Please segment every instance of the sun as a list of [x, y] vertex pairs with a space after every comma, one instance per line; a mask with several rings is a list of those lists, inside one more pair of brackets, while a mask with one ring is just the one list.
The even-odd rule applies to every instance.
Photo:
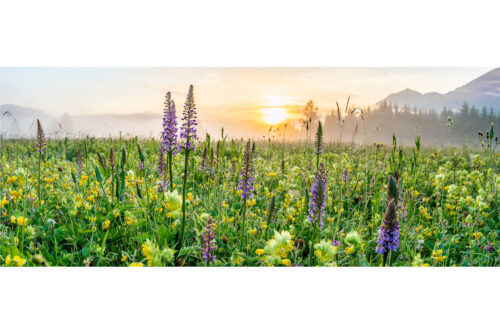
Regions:
[[286, 120], [289, 116], [287, 112], [287, 109], [283, 108], [263, 108], [262, 110], [261, 108], [262, 117], [265, 122], [270, 125], [275, 125], [280, 123]]

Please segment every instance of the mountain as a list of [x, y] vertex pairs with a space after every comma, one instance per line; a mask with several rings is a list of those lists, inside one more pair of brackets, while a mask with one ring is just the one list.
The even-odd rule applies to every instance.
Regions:
[[59, 117], [51, 116], [41, 110], [12, 104], [4, 104], [0, 106], [0, 133], [6, 138], [34, 137], [36, 133], [36, 120], [39, 119], [45, 132], [49, 137], [76, 136], [116, 136], [120, 135], [159, 136], [161, 129], [161, 113], [156, 114], [147, 112], [132, 114], [108, 114], [86, 115], [70, 115], [66, 113]]
[[11, 104], [0, 105], [0, 132], [7, 137], [25, 137], [34, 136], [36, 129], [36, 119], [40, 120], [46, 132], [56, 130], [57, 126], [57, 123], [55, 118], [40, 110]]
[[458, 109], [466, 102], [471, 106], [481, 109], [482, 107], [491, 108], [498, 112], [500, 108], [500, 68], [496, 68], [472, 81], [467, 84], [445, 94], [442, 94], [434, 92], [422, 94], [422, 93], [409, 89], [388, 95], [383, 101], [401, 106], [406, 105], [423, 109], [434, 109], [437, 111], [441, 111], [443, 107]]

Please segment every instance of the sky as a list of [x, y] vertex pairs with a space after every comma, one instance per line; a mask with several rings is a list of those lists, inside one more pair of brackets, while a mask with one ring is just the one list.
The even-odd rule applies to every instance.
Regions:
[[306, 104], [311, 98], [319, 108], [320, 113], [326, 114], [333, 109], [337, 100], [342, 104], [351, 96], [351, 105], [363, 107], [374, 104], [390, 94], [408, 88], [424, 93], [433, 91], [445, 93], [465, 84], [493, 68], [384, 68], [380, 67], [364, 68], [347, 67], [339, 68], [177, 68], [157, 68], [141, 67], [129, 68], [107, 67], [55, 67], [33, 68], [10, 67], [0, 69], [0, 104], [12, 104], [39, 109], [53, 116], [60, 116], [65, 113], [73, 116], [107, 114], [162, 113], [165, 93], [170, 90], [180, 113], [190, 84], [194, 84], [194, 94], [201, 123], [208, 128], [225, 126], [228, 130], [239, 131], [242, 127], [263, 128], [297, 116], [289, 110]]

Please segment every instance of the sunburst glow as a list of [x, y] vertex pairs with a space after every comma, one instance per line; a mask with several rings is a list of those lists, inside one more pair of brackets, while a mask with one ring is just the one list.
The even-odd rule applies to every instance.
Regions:
[[283, 108], [263, 108], [265, 109], [261, 109], [262, 115], [263, 120], [268, 124], [271, 125], [275, 125], [280, 123], [286, 120], [289, 116], [287, 112], [287, 109]]

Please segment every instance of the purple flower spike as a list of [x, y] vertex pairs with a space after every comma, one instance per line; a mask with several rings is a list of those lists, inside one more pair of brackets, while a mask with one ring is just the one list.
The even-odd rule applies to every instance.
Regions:
[[246, 200], [252, 197], [252, 192], [254, 189], [253, 185], [254, 179], [253, 172], [254, 174], [253, 160], [253, 156], [251, 147], [250, 140], [246, 144], [245, 150], [243, 156], [242, 166], [241, 168], [240, 177], [237, 189], [242, 191], [241, 197]]
[[171, 98], [171, 93], [167, 92], [165, 97], [164, 108], [163, 122], [162, 141], [162, 149], [165, 152], [170, 152], [175, 155], [177, 147], [177, 128], [176, 109], [174, 101]]
[[193, 91], [193, 87], [191, 84], [184, 106], [182, 121], [183, 122], [180, 131], [180, 138], [185, 139], [185, 142], [178, 147], [182, 149], [195, 151], [194, 141], [198, 139], [196, 125], [197, 127], [196, 111], [196, 107], [194, 99]]
[[216, 234], [212, 218], [210, 215], [207, 219], [207, 223], [202, 237], [203, 242], [201, 247], [202, 255], [205, 261], [207, 266], [210, 262], [215, 262], [216, 256], [212, 253], [217, 249]]
[[342, 182], [344, 182], [344, 183], [348, 181], [349, 179], [349, 173], [348, 169], [345, 169], [342, 175]]
[[395, 199], [391, 199], [388, 205], [385, 217], [383, 222], [379, 230], [379, 234], [377, 242], [376, 252], [386, 255], [391, 251], [396, 251], [399, 246], [399, 223], [397, 219]]
[[326, 197], [327, 181], [325, 167], [321, 162], [318, 169], [316, 173], [316, 177], [311, 190], [311, 197], [309, 203], [309, 214], [308, 219], [310, 223], [315, 223], [317, 220], [321, 229], [322, 229], [324, 225], [323, 221], [325, 213], [326, 201]]

